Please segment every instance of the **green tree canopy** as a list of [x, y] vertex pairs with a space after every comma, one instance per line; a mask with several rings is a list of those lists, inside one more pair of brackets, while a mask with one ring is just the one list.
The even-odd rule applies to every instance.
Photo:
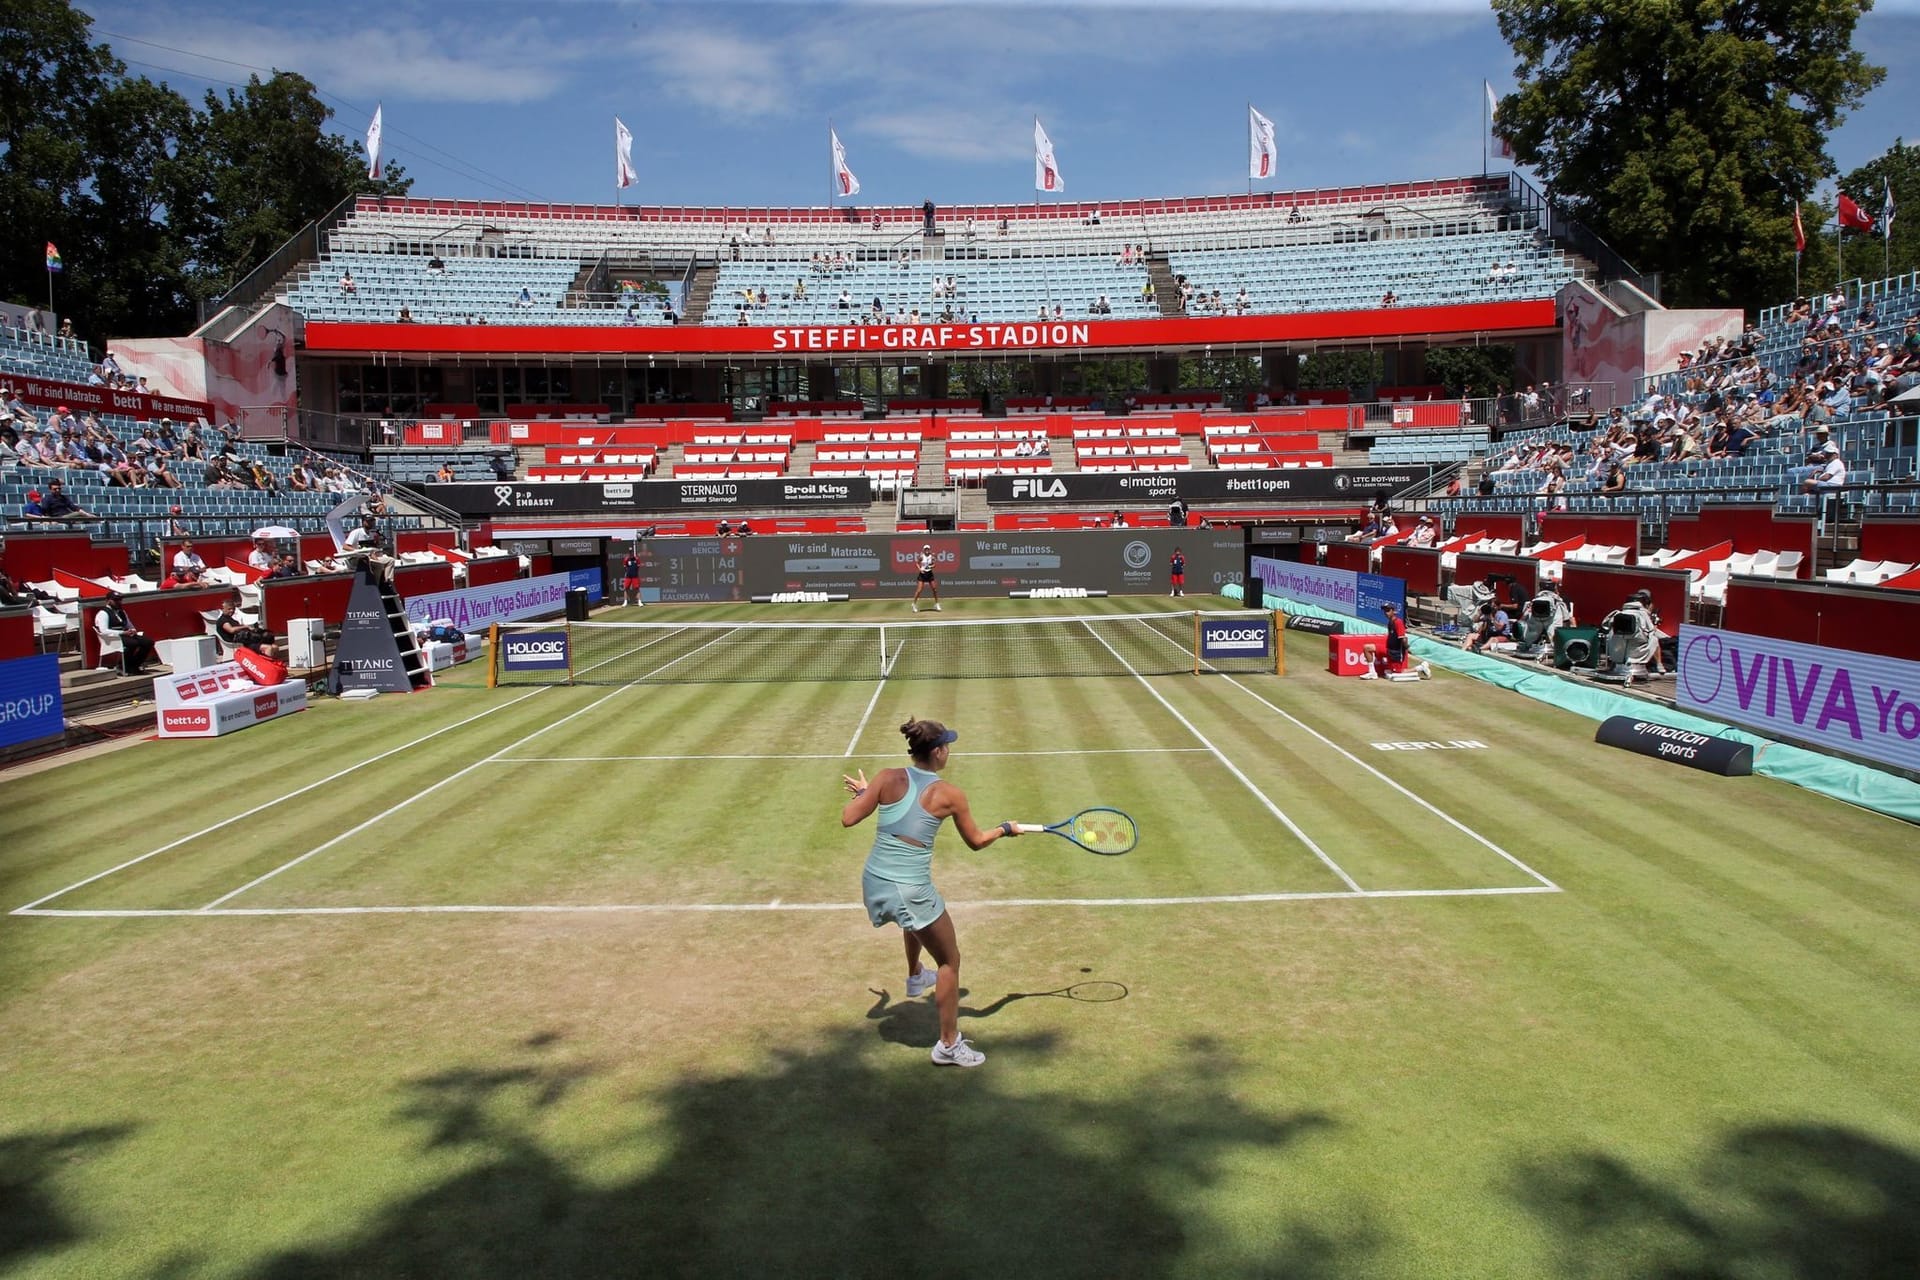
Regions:
[[1500, 102], [1496, 120], [1522, 163], [1539, 171], [1560, 205], [1593, 229], [1639, 270], [1662, 275], [1664, 299], [1671, 305], [1764, 305], [1787, 296], [1793, 281], [1791, 210], [1833, 169], [1825, 138], [1885, 75], [1852, 46], [1856, 25], [1872, 0], [1491, 0], [1501, 32], [1517, 56], [1518, 90]]
[[170, 86], [127, 76], [124, 64], [88, 34], [93, 20], [66, 0], [8, 0], [0, 6], [0, 208], [6, 211], [9, 251], [0, 257], [0, 296], [30, 303], [45, 299], [47, 286], [40, 250], [47, 240], [59, 245], [66, 268], [56, 281], [55, 307], [90, 338], [176, 334], [194, 327], [196, 299], [221, 293], [298, 230], [356, 192], [404, 194], [411, 182], [391, 164], [381, 182], [369, 181], [360, 145], [326, 130], [332, 113], [305, 78], [281, 71], [196, 107]]

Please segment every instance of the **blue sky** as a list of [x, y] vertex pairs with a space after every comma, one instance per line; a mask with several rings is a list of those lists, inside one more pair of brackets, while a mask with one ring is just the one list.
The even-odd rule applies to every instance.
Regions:
[[[910, 0], [797, 0], [756, 5], [680, 0], [419, 3], [414, 0], [239, 8], [227, 0], [81, 1], [101, 36], [138, 72], [193, 93], [271, 66], [302, 72], [330, 98], [341, 131], [360, 138], [375, 101], [383, 101], [388, 155], [406, 165], [419, 195], [612, 202], [614, 114], [633, 128], [640, 183], [623, 196], [628, 204], [825, 204], [828, 180], [827, 120], [832, 117], [863, 187], [858, 204], [1031, 201], [1031, 122], [1037, 113], [1050, 132], [1071, 199], [1245, 191], [1248, 101], [1277, 122], [1280, 189], [1452, 176], [1480, 172], [1482, 79], [1505, 91], [1515, 63], [1486, 4], [1455, 0], [1359, 0], [1337, 5], [1270, 0], [1036, 5], [1003, 0], [949, 6]], [[1831, 141], [1842, 172], [1876, 156], [1920, 119], [1920, 0], [1881, 0], [1856, 41], [1889, 76]]]

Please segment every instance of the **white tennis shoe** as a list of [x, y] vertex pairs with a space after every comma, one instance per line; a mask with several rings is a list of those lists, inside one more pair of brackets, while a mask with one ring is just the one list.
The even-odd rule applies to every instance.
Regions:
[[1379, 678], [1377, 673], [1374, 669], [1370, 667], [1359, 676], [1359, 679], [1366, 680], [1375, 680]]
[[937, 969], [923, 968], [908, 977], [906, 984], [906, 994], [908, 998], [917, 998], [934, 989], [937, 979]]
[[1421, 679], [1429, 679], [1432, 675], [1432, 671], [1428, 662], [1422, 660], [1417, 669], [1417, 673]]
[[936, 1065], [951, 1065], [969, 1068], [978, 1066], [984, 1063], [985, 1055], [971, 1047], [962, 1036], [950, 1045], [937, 1041], [931, 1052], [931, 1061]]

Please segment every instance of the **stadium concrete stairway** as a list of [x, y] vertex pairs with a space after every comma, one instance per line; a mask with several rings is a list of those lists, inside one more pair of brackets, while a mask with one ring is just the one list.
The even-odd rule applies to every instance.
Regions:
[[683, 302], [681, 324], [698, 325], [703, 323], [718, 275], [718, 265], [709, 263], [697, 266]]
[[1163, 251], [1148, 252], [1145, 260], [1149, 278], [1155, 290], [1155, 300], [1162, 317], [1175, 317], [1181, 315], [1177, 282], [1169, 264], [1168, 255]]

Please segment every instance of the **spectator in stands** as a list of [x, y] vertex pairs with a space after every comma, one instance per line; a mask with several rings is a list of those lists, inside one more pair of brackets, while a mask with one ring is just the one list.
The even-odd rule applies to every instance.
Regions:
[[302, 575], [303, 569], [298, 557], [290, 552], [282, 552], [277, 556], [274, 566], [266, 575], [266, 580], [277, 580], [297, 577]]
[[129, 676], [138, 675], [157, 650], [154, 642], [142, 631], [135, 627], [125, 609], [123, 596], [117, 591], [109, 591], [106, 605], [95, 616], [95, 630], [102, 638], [117, 637], [121, 646], [121, 672]]
[[1396, 293], [1389, 287], [1382, 296], [1380, 303], [1381, 306], [1392, 306], [1396, 304], [1398, 300]]
[[1845, 487], [1847, 476], [1846, 464], [1836, 449], [1826, 457], [1816, 470], [1800, 479], [1800, 488], [1803, 493], [1823, 494], [1837, 492]]
[[1127, 518], [1123, 511], [1116, 509], [1113, 514], [1110, 523], [1110, 527], [1117, 528], [1124, 528], [1128, 527]]
[[1434, 519], [1431, 515], [1424, 515], [1419, 518], [1416, 527], [1406, 540], [1406, 546], [1427, 547], [1433, 545], [1436, 537], [1436, 527]]
[[353, 278], [350, 269], [344, 269], [338, 283], [339, 292], [343, 295], [353, 295], [357, 293], [357, 284]]
[[159, 589], [164, 590], [186, 589], [202, 585], [204, 570], [198, 567], [175, 564], [169, 571], [167, 576], [160, 582]]
[[255, 538], [246, 561], [250, 567], [265, 572], [273, 567], [276, 555], [271, 538]]
[[443, 460], [435, 474], [435, 482], [440, 483], [451, 483], [455, 481], [455, 475], [449, 461]]
[[1177, 528], [1187, 527], [1189, 515], [1189, 507], [1181, 498], [1176, 495], [1170, 504], [1168, 512], [1169, 526]]
[[398, 323], [413, 323], [413, 316], [409, 307], [403, 303], [400, 307], [396, 318]]
[[1601, 494], [1614, 495], [1626, 492], [1626, 471], [1620, 462], [1611, 462], [1608, 466], [1601, 485]]
[[1840, 452], [1836, 444], [1832, 441], [1829, 428], [1823, 424], [1814, 428], [1814, 439], [1809, 447], [1802, 464], [1789, 469], [1787, 475], [1789, 482], [1801, 486], [1802, 491], [1807, 491], [1807, 481], [1825, 471], [1830, 462], [1839, 458]]
[[1494, 600], [1480, 606], [1473, 634], [1468, 643], [1468, 649], [1474, 652], [1481, 652], [1492, 643], [1510, 640], [1512, 636], [1511, 618]]
[[442, 274], [445, 269], [445, 263], [435, 252], [429, 259], [426, 265], [426, 269], [428, 273], [436, 275]]
[[521, 308], [532, 308], [535, 304], [529, 286], [523, 286], [514, 300], [514, 306]]
[[64, 521], [97, 519], [92, 513], [78, 506], [66, 492], [61, 478], [49, 479], [46, 495], [39, 500], [40, 514], [44, 519]]
[[492, 454], [489, 459], [489, 465], [497, 480], [510, 481], [516, 477], [516, 466], [513, 453], [505, 451], [499, 451]]
[[177, 537], [186, 535], [189, 531], [188, 525], [182, 517], [182, 507], [178, 504], [170, 506], [168, 519], [163, 522], [163, 536]]
[[29, 489], [20, 514], [22, 519], [31, 522], [44, 519], [44, 511], [42, 507], [43, 495], [39, 489]]
[[1563, 470], [1558, 461], [1547, 463], [1544, 478], [1536, 493], [1547, 498], [1547, 508], [1551, 510], [1564, 510], [1566, 505], [1564, 494], [1566, 482]]
[[192, 540], [184, 540], [171, 559], [171, 567], [177, 577], [183, 569], [190, 571], [196, 575], [203, 574], [207, 567], [204, 560], [195, 550]]
[[299, 493], [311, 492], [313, 488], [312, 479], [304, 461], [296, 461], [290, 469], [287, 480], [289, 491]]
[[245, 489], [248, 485], [231, 471], [225, 454], [214, 454], [205, 465], [202, 482], [204, 487], [222, 489]]

